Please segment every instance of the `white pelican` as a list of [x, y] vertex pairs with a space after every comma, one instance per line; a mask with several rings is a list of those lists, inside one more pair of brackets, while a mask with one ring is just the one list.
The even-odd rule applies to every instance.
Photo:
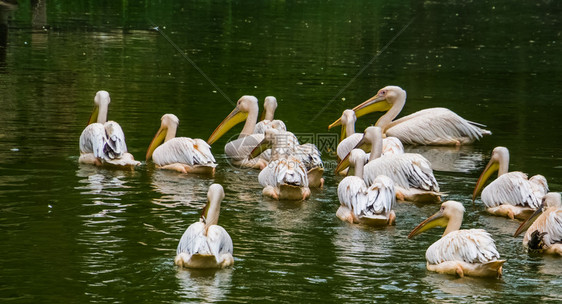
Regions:
[[527, 230], [523, 240], [523, 245], [532, 250], [538, 250], [545, 253], [562, 255], [562, 202], [560, 193], [550, 192], [543, 197], [543, 201], [540, 208], [524, 222], [520, 226], [513, 236], [519, 235], [523, 231]]
[[[382, 135], [381, 128], [377, 127], [368, 127], [365, 131], [363, 138], [357, 145], [357, 147], [371, 152], [369, 162], [365, 165], [364, 170], [363, 177], [367, 185], [372, 185], [378, 175], [385, 175], [389, 177], [394, 181], [396, 196], [399, 200], [403, 200], [424, 203], [428, 203], [439, 202], [441, 194], [439, 191], [439, 186], [433, 174], [430, 163], [422, 155], [410, 153], [396, 154], [389, 154], [382, 157]], [[335, 173], [338, 173], [349, 165], [349, 154], [338, 164]]]
[[265, 149], [264, 146], [271, 146], [271, 160], [267, 166], [263, 168], [258, 177], [259, 183], [264, 187], [263, 194], [271, 197], [277, 199], [302, 200], [307, 199], [310, 195], [309, 182], [306, 167], [294, 152], [294, 147], [290, 142], [291, 136], [287, 134], [288, 132], [279, 131], [275, 129], [266, 129], [264, 140], [252, 151], [251, 155], [258, 155]]
[[267, 128], [274, 128], [279, 130], [286, 131], [286, 127], [283, 121], [279, 120], [274, 120], [274, 114], [276, 109], [278, 105], [277, 100], [274, 96], [267, 96], [264, 101], [264, 111], [260, 120], [262, 120], [255, 125], [254, 133], [263, 134]]
[[433, 227], [446, 227], [442, 237], [428, 248], [426, 252], [427, 270], [447, 274], [456, 274], [461, 277], [465, 275], [472, 276], [492, 276], [501, 277], [502, 273], [502, 266], [505, 260], [499, 260], [500, 256], [492, 239], [489, 233], [482, 229], [471, 229], [459, 230], [461, 226], [465, 209], [461, 203], [454, 201], [446, 201], [441, 206], [440, 210], [432, 216], [425, 220], [412, 230], [408, 236], [409, 239]]
[[92, 164], [99, 166], [104, 165], [131, 168], [140, 164], [140, 161], [135, 161], [133, 156], [127, 150], [124, 133], [122, 129], [118, 123], [114, 121], [107, 121], [108, 108], [110, 101], [110, 97], [108, 91], [98, 91], [94, 99], [95, 106], [88, 125], [81, 134], [79, 141], [80, 154], [79, 163]]
[[[450, 110], [445, 108], [430, 108], [419, 111], [394, 121], [393, 120], [399, 114], [406, 102], [406, 91], [397, 86], [388, 86], [379, 90], [377, 94], [353, 109], [358, 117], [377, 111], [387, 111], [374, 125], [383, 128], [383, 134], [396, 137], [404, 144], [419, 145], [456, 145], [469, 144], [486, 135], [491, 135], [490, 131], [481, 128], [483, 125], [466, 120]], [[342, 120], [340, 118], [328, 127], [329, 128], [340, 125]]]
[[[340, 138], [341, 140], [337, 147], [337, 155], [340, 160], [345, 158], [350, 152], [360, 141], [363, 137], [363, 133], [355, 133], [355, 123], [357, 119], [354, 111], [348, 109], [343, 112], [341, 119], [342, 125], [342, 133]], [[398, 138], [394, 137], [385, 137], [383, 141], [382, 155], [391, 154], [399, 154], [404, 153], [404, 147]], [[366, 156], [368, 160], [368, 154]]]
[[272, 128], [266, 130], [266, 134], [270, 129], [270, 139], [265, 138], [252, 152], [252, 155], [256, 155], [271, 148], [272, 150], [274, 141], [278, 154], [289, 154], [299, 160], [305, 167], [307, 172], [309, 187], [317, 188], [323, 186], [324, 182], [323, 174], [324, 170], [324, 166], [321, 158], [321, 154], [317, 147], [313, 143], [300, 144], [296, 136], [292, 132], [279, 130], [280, 129]]
[[497, 147], [493, 150], [491, 159], [480, 176], [475, 187], [472, 198], [473, 202], [488, 178], [496, 171], [498, 171], [498, 177], [482, 190], [481, 200], [487, 207], [487, 212], [495, 215], [521, 219], [527, 219], [540, 205], [541, 199], [548, 191], [548, 185], [545, 177], [541, 175], [536, 175], [528, 179], [526, 174], [517, 171], [513, 172], [508, 172], [509, 160], [509, 152], [507, 148], [503, 147]]
[[202, 139], [193, 139], [186, 137], [175, 137], [179, 123], [179, 119], [173, 114], [164, 114], [161, 119], [161, 125], [149, 146], [146, 155], [146, 161], [152, 159], [157, 166], [162, 169], [172, 170], [184, 173], [209, 174], [214, 175], [216, 164], [209, 145]]
[[255, 168], [260, 169], [266, 166], [270, 158], [269, 152], [264, 152], [260, 157], [249, 159], [250, 152], [264, 139], [264, 134], [254, 134], [254, 131], [258, 116], [259, 111], [257, 98], [255, 96], [245, 95], [239, 99], [235, 108], [218, 126], [206, 142], [211, 145], [235, 125], [245, 120], [244, 126], [237, 139], [228, 142], [225, 146], [225, 154], [230, 159], [231, 163], [237, 166]]
[[351, 150], [350, 157], [349, 157], [351, 166], [355, 167], [355, 176], [346, 176], [338, 185], [338, 197], [341, 204], [336, 213], [337, 217], [344, 221], [352, 223], [358, 223], [373, 226], [379, 226], [394, 225], [395, 221], [395, 214], [393, 210], [396, 201], [393, 181], [385, 175], [378, 175], [371, 186], [367, 186], [363, 179], [363, 168], [365, 161], [365, 151], [358, 149]]
[[221, 202], [225, 196], [223, 188], [220, 184], [214, 184], [209, 187], [207, 196], [208, 202], [204, 209], [199, 221], [190, 225], [183, 234], [178, 245], [176, 256], [174, 260], [175, 264], [181, 267], [192, 268], [222, 268], [230, 266], [234, 263], [233, 254], [233, 245], [232, 240], [227, 231], [222, 227], [218, 225], [218, 221]]

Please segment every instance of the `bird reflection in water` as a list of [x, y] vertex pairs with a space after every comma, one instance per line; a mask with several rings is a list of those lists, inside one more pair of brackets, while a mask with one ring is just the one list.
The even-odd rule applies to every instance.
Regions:
[[468, 146], [464, 145], [462, 146], [405, 146], [404, 148], [406, 153], [416, 153], [420, 154], [430, 161], [432, 169], [436, 171], [467, 173], [478, 170], [480, 168], [480, 164], [484, 161], [484, 154], [479, 151], [476, 151], [473, 146]]
[[230, 292], [232, 285], [231, 281], [233, 268], [217, 270], [187, 269], [178, 268], [176, 276], [179, 286], [177, 291], [181, 296], [182, 299], [190, 299], [202, 303], [213, 303], [219, 301], [224, 301], [226, 297]]
[[162, 195], [152, 200], [154, 204], [170, 207], [185, 206], [190, 206], [198, 208], [201, 206], [201, 197], [206, 197], [207, 190], [214, 180], [209, 178], [205, 178], [201, 176], [189, 176], [185, 174], [179, 174], [175, 172], [164, 170], [152, 170], [152, 181], [151, 183], [154, 190]]
[[449, 299], [454, 302], [459, 301], [460, 297], [465, 296], [469, 297], [477, 302], [479, 298], [484, 301], [489, 300], [490, 294], [501, 292], [505, 284], [503, 281], [492, 278], [472, 277], [468, 276], [460, 277], [447, 276], [440, 274], [428, 272], [426, 276], [422, 278], [422, 282], [430, 286], [429, 289], [435, 292], [440, 291], [444, 293], [439, 299], [441, 304], [443, 299]]

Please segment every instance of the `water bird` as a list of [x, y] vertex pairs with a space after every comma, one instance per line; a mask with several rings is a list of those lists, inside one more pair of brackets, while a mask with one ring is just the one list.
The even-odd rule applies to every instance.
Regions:
[[208, 200], [199, 221], [192, 224], [188, 227], [182, 236], [177, 247], [177, 253], [174, 261], [177, 266], [188, 268], [222, 268], [230, 266], [234, 263], [233, 254], [233, 243], [231, 238], [227, 231], [222, 227], [218, 225], [221, 203], [225, 196], [223, 187], [219, 184], [212, 184], [209, 188], [207, 196]]
[[177, 128], [179, 124], [179, 120], [177, 116], [173, 114], [164, 114], [161, 119], [161, 125], [149, 146], [146, 155], [146, 161], [152, 159], [158, 168], [186, 173], [205, 174], [213, 175], [215, 171], [216, 163], [209, 146], [204, 140], [197, 138], [194, 139], [186, 137], [176, 137]]
[[454, 201], [446, 201], [441, 206], [440, 210], [413, 229], [408, 236], [409, 239], [433, 227], [446, 227], [445, 231], [440, 239], [432, 244], [426, 251], [427, 269], [438, 273], [456, 275], [461, 277], [468, 276], [490, 276], [501, 277], [502, 273], [502, 266], [506, 260], [500, 260], [500, 255], [497, 250], [494, 241], [488, 232], [482, 229], [467, 229], [459, 230], [461, 226], [465, 209], [461, 203]]
[[[493, 149], [491, 158], [478, 180], [473, 192], [472, 201], [474, 202], [478, 194], [482, 191], [481, 200], [485, 204], [487, 212], [499, 216], [522, 219], [528, 218], [533, 212], [539, 208], [542, 198], [548, 191], [547, 179], [541, 175], [536, 175], [528, 179], [526, 174], [518, 171], [508, 172], [509, 160], [509, 152], [507, 148], [499, 146]], [[498, 177], [483, 189], [482, 188], [491, 175], [498, 170]]]
[[523, 245], [529, 249], [538, 251], [549, 254], [562, 255], [562, 202], [560, 193], [550, 192], [543, 197], [541, 206], [526, 220], [521, 224], [515, 233], [514, 237], [518, 236], [521, 232], [526, 231], [523, 241]]
[[394, 187], [394, 183], [389, 177], [382, 175], [377, 176], [370, 187], [363, 181], [363, 172], [365, 160], [365, 152], [360, 149], [355, 149], [351, 151], [349, 159], [351, 166], [355, 168], [355, 176], [346, 176], [338, 185], [338, 197], [340, 202], [340, 206], [336, 213], [337, 217], [344, 221], [351, 223], [363, 224], [371, 226], [379, 226], [394, 225], [395, 221], [395, 214], [393, 208], [396, 202]]
[[255, 127], [257, 122], [259, 109], [258, 105], [258, 101], [255, 96], [245, 95], [238, 100], [235, 108], [217, 127], [206, 142], [211, 145], [233, 127], [239, 123], [245, 121], [244, 126], [237, 139], [228, 142], [225, 146], [225, 153], [233, 165], [244, 167], [255, 168], [260, 169], [265, 167], [270, 159], [269, 151], [262, 153], [259, 157], [253, 158], [249, 158], [250, 153], [264, 138], [264, 134], [254, 134]]
[[[394, 120], [398, 115], [404, 106], [406, 101], [406, 91], [397, 86], [386, 86], [378, 91], [376, 95], [352, 109], [358, 117], [377, 111], [387, 112], [379, 118], [375, 125], [382, 128], [384, 135], [397, 137], [404, 145], [458, 145], [469, 144], [481, 138], [485, 135], [491, 135], [490, 131], [483, 129], [486, 126], [470, 121], [466, 120], [450, 110], [445, 108], [434, 108], [424, 109], [396, 120]], [[328, 127], [330, 128], [341, 125], [341, 119], [338, 119]]]
[[[382, 131], [380, 127], [368, 127], [365, 131], [362, 140], [358, 143], [356, 147], [370, 152], [369, 162], [364, 167], [363, 177], [367, 185], [372, 185], [378, 175], [385, 175], [392, 179], [395, 185], [395, 190], [396, 196], [399, 200], [403, 200], [421, 203], [432, 203], [440, 201], [442, 193], [439, 192], [439, 186], [433, 174], [430, 163], [421, 155], [412, 153], [394, 154], [389, 154], [382, 156]], [[335, 171], [336, 174], [343, 170], [349, 166], [349, 153], [338, 165]]]
[[282, 120], [274, 119], [274, 115], [278, 105], [277, 100], [274, 96], [267, 96], [264, 101], [264, 110], [261, 117], [259, 122], [256, 125], [254, 129], [254, 133], [260, 134], [264, 134], [267, 128], [274, 128], [279, 130], [286, 131], [286, 126]]
[[301, 200], [307, 199], [310, 195], [309, 183], [307, 171], [305, 164], [297, 156], [294, 144], [289, 140], [291, 135], [285, 134], [291, 132], [285, 132], [274, 129], [266, 129], [264, 139], [252, 152], [250, 156], [255, 156], [259, 155], [265, 146], [271, 147], [271, 161], [261, 171], [258, 177], [259, 183], [264, 187], [263, 194], [276, 199]]
[[108, 107], [111, 100], [108, 92], [101, 90], [96, 93], [94, 100], [94, 109], [92, 113], [87, 126], [80, 135], [79, 144], [80, 154], [79, 163], [92, 164], [98, 166], [111, 166], [121, 168], [132, 168], [141, 164], [139, 161], [135, 161], [133, 156], [128, 152], [124, 133], [120, 125], [114, 121], [107, 121]]

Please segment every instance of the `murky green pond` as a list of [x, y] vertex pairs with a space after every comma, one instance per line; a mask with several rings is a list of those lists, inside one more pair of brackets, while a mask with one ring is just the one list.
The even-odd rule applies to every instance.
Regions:
[[[472, 189], [494, 146], [502, 145], [511, 149], [511, 169], [547, 176], [551, 191], [562, 191], [562, 125], [559, 120], [562, 110], [562, 5], [557, 1], [329, 1], [50, 1], [20, 1], [18, 9], [2, 9], [0, 47], [0, 297], [1, 301], [73, 303], [88, 302], [456, 302], [561, 302], [562, 259], [526, 253], [519, 238], [511, 237], [520, 222], [486, 215], [481, 203], [471, 206]], [[215, 178], [204, 178], [159, 171], [145, 164], [133, 172], [105, 170], [78, 164], [78, 138], [89, 117], [96, 90], [108, 90], [112, 98], [109, 117], [123, 126], [131, 153], [141, 161], [164, 113], [175, 113], [181, 120], [178, 135], [207, 139], [241, 95], [276, 96], [279, 102], [277, 114], [295, 134], [318, 136], [338, 134], [326, 128], [346, 109], [357, 105], [388, 84], [400, 85], [409, 93], [402, 115], [433, 106], [448, 107], [467, 119], [486, 124], [493, 134], [472, 146], [455, 149], [415, 148], [434, 163], [441, 189], [467, 207], [463, 228], [486, 228], [495, 238], [499, 252], [506, 260], [503, 279], [459, 278], [431, 273], [425, 270], [425, 249], [443, 233], [437, 228], [410, 241], [405, 237], [414, 226], [437, 210], [437, 206], [398, 205], [396, 227], [377, 230], [348, 225], [336, 219], [338, 178], [328, 170], [324, 189], [313, 191], [311, 199], [300, 204], [263, 198], [256, 171], [232, 168], [225, 159], [223, 145], [237, 130], [232, 130], [212, 147], [219, 164]], [[233, 238], [235, 263], [231, 269], [208, 272], [178, 270], [173, 264], [176, 246], [185, 228], [198, 219], [209, 184], [221, 183], [226, 190], [220, 221]], [[358, 131], [375, 122], [378, 113], [359, 119]], [[333, 168], [337, 158], [324, 152], [326, 167]], [[164, 35], [184, 53], [183, 57]]]

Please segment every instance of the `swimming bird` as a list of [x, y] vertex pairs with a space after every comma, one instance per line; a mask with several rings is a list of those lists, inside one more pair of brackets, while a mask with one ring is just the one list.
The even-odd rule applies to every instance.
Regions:
[[286, 140], [291, 137], [285, 133], [288, 133], [274, 129], [266, 129], [264, 140], [252, 151], [251, 155], [256, 156], [260, 154], [264, 146], [271, 146], [271, 160], [266, 167], [263, 168], [258, 177], [259, 183], [264, 187], [263, 194], [276, 199], [301, 200], [307, 199], [310, 195], [309, 182], [306, 167], [300, 159], [296, 156], [293, 144]]
[[[386, 175], [394, 181], [396, 196], [399, 200], [403, 200], [421, 203], [432, 203], [440, 201], [442, 193], [439, 192], [439, 186], [433, 174], [430, 163], [421, 155], [412, 153], [392, 154], [381, 156], [382, 152], [382, 133], [380, 127], [368, 127], [365, 131], [363, 138], [356, 146], [370, 153], [369, 162], [365, 165], [363, 175], [366, 185], [372, 185], [378, 175]], [[336, 174], [349, 166], [349, 154], [338, 165], [335, 172]]]
[[552, 254], [562, 255], [562, 202], [560, 193], [550, 192], [543, 197], [542, 203], [538, 210], [525, 221], [520, 226], [515, 233], [514, 237], [526, 230], [523, 240], [523, 245], [529, 249], [533, 250], [537, 250], [545, 253]]
[[536, 175], [528, 179], [526, 174], [518, 171], [508, 172], [509, 160], [509, 152], [507, 148], [499, 146], [493, 149], [491, 159], [480, 176], [473, 192], [472, 200], [474, 201], [487, 180], [495, 171], [498, 171], [498, 177], [482, 190], [481, 198], [486, 207], [487, 212], [492, 214], [512, 218], [525, 219], [529, 217], [533, 212], [539, 208], [542, 198], [548, 191], [547, 179], [541, 175]]
[[233, 165], [260, 169], [266, 166], [270, 158], [270, 152], [265, 152], [258, 157], [250, 159], [249, 156], [252, 151], [264, 138], [264, 134], [254, 134], [255, 124], [256, 126], [259, 111], [257, 98], [255, 96], [245, 95], [238, 100], [235, 108], [219, 125], [213, 132], [207, 141], [208, 144], [211, 145], [229, 130], [240, 122], [245, 121], [244, 126], [237, 139], [228, 142], [225, 146], [225, 153]]
[[173, 114], [164, 114], [161, 119], [161, 125], [149, 146], [146, 155], [146, 161], [152, 159], [158, 168], [176, 171], [183, 173], [207, 174], [214, 175], [216, 164], [209, 145], [204, 140], [197, 138], [194, 139], [186, 137], [175, 137], [179, 121], [178, 117]]
[[262, 116], [260, 120], [256, 125], [254, 129], [254, 133], [260, 134], [264, 134], [265, 130], [268, 128], [274, 128], [279, 130], [286, 131], [286, 126], [282, 120], [274, 119], [274, 114], [276, 109], [278, 105], [277, 100], [274, 96], [267, 96], [264, 101], [264, 110]]
[[[341, 120], [342, 124], [342, 129], [341, 140], [337, 147], [337, 155], [340, 160], [346, 157], [350, 152], [359, 142], [363, 137], [363, 133], [355, 133], [355, 123], [357, 119], [354, 111], [347, 109], [342, 114]], [[399, 154], [404, 153], [404, 147], [398, 138], [394, 137], [385, 137], [383, 141], [382, 155], [391, 154]], [[368, 160], [368, 153], [367, 155], [366, 154]]]
[[465, 209], [461, 203], [454, 201], [446, 201], [441, 206], [440, 210], [413, 229], [408, 236], [409, 239], [433, 227], [446, 227], [445, 231], [440, 239], [432, 244], [426, 251], [427, 270], [445, 274], [456, 274], [461, 277], [466, 276], [492, 276], [501, 277], [502, 273], [502, 266], [505, 260], [500, 260], [500, 255], [497, 250], [494, 241], [488, 232], [482, 229], [469, 229], [459, 230], [461, 226]]
[[175, 264], [181, 267], [192, 268], [222, 268], [230, 266], [234, 263], [233, 254], [233, 243], [231, 238], [227, 231], [222, 227], [218, 225], [218, 220], [220, 212], [220, 205], [225, 196], [223, 187], [219, 184], [214, 184], [209, 187], [207, 196], [208, 200], [199, 221], [190, 225], [183, 234], [177, 247], [177, 253], [174, 260]]
[[[397, 86], [386, 86], [378, 91], [376, 95], [357, 106], [353, 109], [358, 117], [377, 111], [388, 112], [380, 117], [375, 125], [382, 128], [384, 135], [397, 137], [404, 145], [458, 145], [469, 144], [481, 138], [485, 135], [491, 135], [490, 131], [483, 129], [483, 125], [466, 120], [450, 110], [445, 108], [431, 108], [422, 110], [393, 121], [400, 112], [405, 104], [406, 100], [406, 91]], [[341, 124], [341, 118], [333, 123], [328, 127], [331, 128]]]
[[337, 217], [346, 222], [363, 224], [373, 226], [379, 226], [394, 225], [395, 221], [395, 214], [393, 210], [396, 201], [394, 189], [394, 183], [389, 177], [382, 175], [377, 176], [371, 186], [367, 186], [363, 179], [363, 168], [365, 161], [365, 152], [360, 149], [353, 149], [350, 154], [350, 163], [355, 169], [355, 176], [346, 176], [338, 185], [338, 197], [341, 204], [336, 213]]
[[79, 162], [87, 164], [113, 166], [121, 168], [132, 168], [140, 164], [140, 161], [135, 161], [133, 156], [128, 152], [124, 133], [120, 125], [114, 121], [107, 121], [108, 108], [110, 101], [110, 97], [108, 92], [103, 90], [97, 92], [94, 99], [95, 106], [87, 127], [82, 131], [79, 141], [79, 145], [80, 153]]

